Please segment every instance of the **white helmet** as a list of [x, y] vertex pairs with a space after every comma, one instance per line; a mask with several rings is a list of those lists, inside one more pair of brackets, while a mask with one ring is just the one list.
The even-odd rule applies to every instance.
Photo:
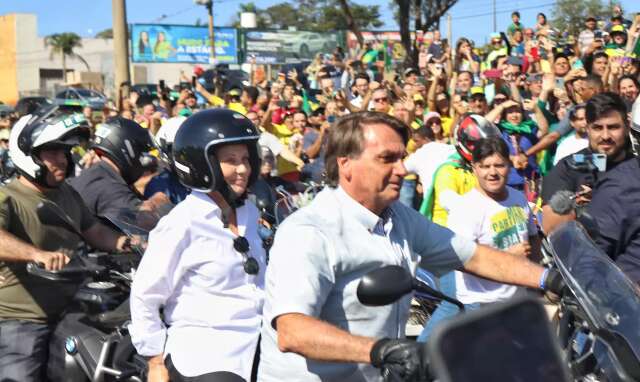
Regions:
[[172, 149], [173, 143], [178, 129], [187, 118], [184, 116], [176, 116], [165, 121], [154, 137], [157, 145], [161, 152], [161, 159], [171, 166], [173, 161]]
[[70, 152], [71, 148], [79, 143], [79, 137], [84, 133], [88, 132], [88, 125], [85, 118], [82, 114], [65, 114], [55, 105], [41, 109], [35, 113], [24, 116], [13, 126], [9, 141], [9, 155], [19, 173], [33, 182], [45, 187], [52, 187], [46, 183], [47, 168], [37, 155], [43, 148], [62, 148], [67, 150], [67, 177], [73, 173], [74, 164]]

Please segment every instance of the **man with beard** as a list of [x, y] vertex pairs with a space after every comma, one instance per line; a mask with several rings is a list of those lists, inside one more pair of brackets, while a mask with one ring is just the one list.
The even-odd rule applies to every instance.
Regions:
[[605, 175], [587, 164], [583, 166], [582, 159], [589, 163], [593, 154], [606, 154], [606, 172], [610, 171], [618, 165], [628, 159], [633, 157], [629, 140], [629, 125], [627, 121], [627, 110], [624, 102], [618, 94], [607, 92], [593, 96], [586, 105], [587, 132], [589, 147], [576, 153], [581, 155], [571, 155], [561, 160], [544, 179], [542, 191], [543, 207], [543, 229], [547, 234], [563, 222], [575, 219], [575, 213], [561, 215], [553, 211], [549, 203], [552, 197], [559, 191], [568, 191], [576, 193], [576, 204], [585, 205], [591, 201], [591, 191], [598, 180]]

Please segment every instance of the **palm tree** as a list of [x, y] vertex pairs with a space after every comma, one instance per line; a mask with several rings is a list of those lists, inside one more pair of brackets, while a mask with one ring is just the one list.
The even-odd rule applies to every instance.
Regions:
[[59, 33], [50, 35], [45, 38], [45, 46], [50, 47], [51, 48], [50, 59], [53, 59], [54, 55], [60, 55], [62, 60], [63, 73], [63, 77], [66, 81], [66, 59], [67, 57], [80, 59], [79, 60], [84, 64], [88, 72], [91, 69], [85, 59], [78, 54], [74, 52], [74, 49], [82, 46], [81, 37], [75, 33], [69, 32]]

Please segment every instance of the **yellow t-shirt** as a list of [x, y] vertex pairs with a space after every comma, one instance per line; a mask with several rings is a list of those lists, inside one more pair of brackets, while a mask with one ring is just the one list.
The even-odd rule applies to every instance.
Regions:
[[[289, 147], [290, 140], [294, 133], [284, 124], [273, 124], [273, 134], [279, 139], [281, 143], [287, 147]], [[293, 163], [282, 158], [283, 157], [277, 156], [277, 170], [279, 175], [285, 174], [298, 171], [297, 166]]]
[[444, 208], [442, 197], [447, 198], [447, 193], [451, 191], [458, 195], [462, 195], [467, 193], [477, 185], [477, 180], [473, 173], [466, 169], [457, 167], [451, 164], [444, 164], [437, 172], [435, 176], [433, 194], [434, 199], [432, 221], [442, 226], [447, 227], [448, 211]]
[[449, 117], [445, 116], [444, 116], [440, 118], [442, 123], [443, 135], [446, 137], [451, 137], [453, 132], [451, 131], [452, 127], [453, 119]]
[[[414, 153], [417, 150], [416, 145], [414, 140], [410, 138], [407, 144], [407, 153], [410, 154]], [[422, 126], [415, 121], [413, 121], [410, 126], [413, 130], [416, 130]], [[410, 180], [414, 180], [418, 177], [414, 174], [409, 174], [403, 179]]]

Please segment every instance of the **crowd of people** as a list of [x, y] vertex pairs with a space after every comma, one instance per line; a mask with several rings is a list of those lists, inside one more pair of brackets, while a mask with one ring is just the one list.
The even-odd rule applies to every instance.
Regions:
[[[481, 49], [464, 37], [451, 46], [436, 30], [431, 41], [422, 43], [416, 66], [389, 65], [378, 44], [367, 44], [357, 56], [347, 57], [341, 48], [320, 55], [308, 65], [287, 65], [272, 79], [253, 63], [249, 82], [231, 89], [220, 76], [211, 84], [180, 74], [179, 82], [188, 83], [173, 96], [161, 85], [155, 95], [131, 92], [119, 110], [106, 108], [100, 121], [89, 107], [76, 114], [55, 105], [0, 116], [0, 166], [4, 184], [0, 189], [0, 381], [45, 381], [49, 337], [73, 298], [74, 285], [55, 285], [26, 273], [25, 263], [37, 262], [53, 272], [66, 266], [81, 239], [99, 250], [126, 251], [141, 243], [102, 224], [102, 218], [122, 210], [136, 211], [151, 234], [131, 289], [131, 336], [138, 353], [148, 358], [148, 381], [261, 381], [380, 380], [380, 367], [409, 379], [423, 372], [420, 346], [404, 337], [411, 295], [385, 307], [366, 307], [358, 302], [355, 290], [362, 275], [383, 265], [400, 265], [414, 274], [418, 268], [438, 276], [440, 289], [472, 309], [539, 290], [559, 292], [562, 283], [558, 272], [540, 267], [542, 238], [564, 223], [589, 214], [600, 229], [595, 241], [634, 283], [640, 283], [640, 236], [635, 217], [640, 206], [640, 100], [640, 17], [628, 21], [618, 6], [609, 20], [586, 18], [584, 30], [576, 37], [557, 32], [541, 12], [534, 27], [525, 27], [516, 11], [506, 32], [491, 34], [489, 46]], [[279, 225], [268, 257], [257, 228], [268, 223], [263, 211], [277, 201], [276, 187], [294, 192], [310, 182], [326, 186], [313, 200]], [[55, 203], [71, 217], [81, 235], [41, 221], [36, 210], [43, 203]], [[456, 305], [441, 302], [417, 340], [426, 342], [435, 326], [459, 313]], [[556, 207], [561, 192], [569, 192], [569, 210]]]

